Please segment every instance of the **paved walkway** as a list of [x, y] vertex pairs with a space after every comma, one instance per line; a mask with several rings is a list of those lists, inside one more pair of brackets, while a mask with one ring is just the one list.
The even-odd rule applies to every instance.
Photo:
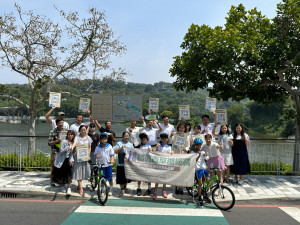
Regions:
[[[236, 200], [243, 200], [269, 198], [281, 198], [285, 197], [294, 198], [300, 198], [300, 176], [266, 176], [250, 175], [245, 177], [245, 181], [243, 185], [240, 185], [231, 183], [229, 186], [235, 194]], [[49, 172], [26, 172], [4, 171], [0, 171], [0, 197], [31, 197], [35, 196], [40, 197], [65, 197], [65, 193], [62, 193], [59, 186], [53, 187], [49, 186]], [[84, 197], [81, 197], [76, 189], [77, 182], [73, 181], [71, 188], [72, 192], [71, 198], [89, 199], [95, 197], [96, 197], [96, 191], [92, 192], [89, 191], [89, 184], [87, 181], [83, 181], [83, 185], [85, 188], [85, 193]], [[173, 186], [167, 186], [168, 199], [187, 200], [192, 199], [185, 190], [184, 195], [175, 195]], [[144, 197], [136, 196], [137, 182], [133, 182], [127, 185], [130, 190], [130, 194], [124, 194], [123, 198], [133, 198], [140, 199], [149, 198], [149, 196]], [[119, 199], [119, 185], [115, 185], [113, 188], [113, 196], [110, 196], [111, 199]], [[142, 183], [142, 188], [144, 192], [147, 188], [147, 184]], [[158, 190], [158, 194], [160, 194], [161, 190]], [[159, 196], [157, 197], [163, 199], [163, 197]], [[155, 186], [152, 183], [152, 188]]]

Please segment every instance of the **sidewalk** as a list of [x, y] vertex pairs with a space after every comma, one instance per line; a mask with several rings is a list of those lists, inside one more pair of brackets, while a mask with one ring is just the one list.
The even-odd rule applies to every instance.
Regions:
[[[237, 200], [242, 200], [276, 198], [282, 198], [286, 197], [291, 198], [300, 198], [300, 176], [273, 176], [249, 175], [245, 177], [245, 181], [243, 185], [233, 184], [228, 185], [233, 191]], [[49, 183], [50, 173], [48, 172], [27, 172], [5, 171], [0, 171], [0, 197], [37, 197], [58, 199], [61, 198], [66, 198], [66, 194], [61, 192], [61, 188], [59, 186], [51, 187]], [[83, 185], [85, 193], [84, 197], [80, 196], [77, 190], [77, 181], [73, 181], [71, 188], [72, 192], [70, 199], [79, 199], [84, 200], [97, 197], [97, 191], [91, 192], [89, 190], [89, 181], [83, 181]], [[173, 200], [192, 200], [184, 188], [184, 195], [175, 195], [172, 186], [167, 186], [168, 199]], [[136, 195], [137, 182], [133, 182], [127, 185], [130, 190], [130, 194], [124, 194], [123, 198], [135, 198], [139, 199], [144, 198], [150, 199], [149, 196], [142, 197]], [[117, 199], [119, 198], [119, 185], [116, 185], [114, 180], [113, 195], [108, 198]], [[147, 184], [142, 183], [143, 193], [147, 188]], [[158, 192], [159, 196], [161, 192], [159, 188]], [[158, 196], [159, 199], [164, 197]], [[152, 188], [154, 188], [154, 184], [152, 184]]]

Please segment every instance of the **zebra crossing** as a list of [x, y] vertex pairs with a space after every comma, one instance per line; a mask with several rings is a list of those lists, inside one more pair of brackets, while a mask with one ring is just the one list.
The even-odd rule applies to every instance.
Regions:
[[[226, 218], [229, 214], [236, 213], [235, 209], [239, 208], [239, 204], [233, 208], [231, 212], [227, 213], [224, 213], [218, 209], [212, 204], [202, 207], [194, 203], [185, 201], [161, 200], [152, 201], [147, 199], [142, 200], [132, 199], [109, 199], [105, 206], [100, 205], [96, 200], [90, 200], [78, 207], [68, 219], [64, 221], [63, 225], [90, 224], [118, 224], [135, 225], [144, 224], [151, 225], [170, 224], [174, 225], [181, 224], [187, 224], [191, 225], [204, 223], [208, 225], [212, 224], [225, 225], [229, 224]], [[276, 210], [275, 213], [284, 215], [290, 221], [294, 221], [290, 224], [300, 224], [300, 205], [295, 207], [280, 207], [270, 206], [269, 209]], [[261, 224], [271, 224], [271, 221], [265, 221]], [[240, 206], [241, 207], [245, 208], [245, 206]]]
[[204, 223], [207, 225], [213, 224], [228, 225], [227, 221], [220, 210], [211, 205], [207, 207], [200, 207], [198, 204], [185, 202], [166, 200], [159, 201], [139, 200], [109, 200], [105, 206], [101, 206], [96, 202], [88, 201], [78, 208], [75, 211], [63, 224], [65, 225], [72, 224], [92, 224], [96, 222], [99, 224], [126, 224], [130, 225], [141, 224], [150, 224], [161, 225], [170, 224], [174, 225], [181, 224], [195, 224]]

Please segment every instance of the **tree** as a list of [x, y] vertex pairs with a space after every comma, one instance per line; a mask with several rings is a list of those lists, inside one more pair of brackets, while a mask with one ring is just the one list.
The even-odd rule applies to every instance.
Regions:
[[223, 27], [219, 26], [212, 28], [206, 25], [199, 26], [192, 24], [187, 33], [181, 46], [184, 50], [181, 56], [174, 57], [175, 60], [170, 70], [171, 76], [176, 77], [176, 81], [173, 84], [176, 89], [188, 91], [208, 87], [208, 83], [212, 82], [214, 84], [213, 89], [209, 89], [209, 95], [221, 99], [226, 100], [230, 98], [237, 101], [248, 98], [264, 104], [283, 101], [290, 96], [293, 99], [294, 107], [297, 113], [296, 122], [296, 144], [294, 159], [294, 171], [300, 172], [300, 84], [300, 22], [299, 18], [300, 12], [300, 0], [283, 0], [283, 2], [277, 5], [277, 16], [271, 20], [262, 15], [256, 8], [246, 11], [243, 5], [236, 6], [232, 6], [226, 18], [226, 22]]
[[[64, 22], [64, 24], [55, 23], [45, 16], [40, 15], [36, 15], [31, 11], [27, 12], [23, 12], [19, 6], [15, 4], [16, 12], [16, 16], [12, 13], [0, 16], [0, 56], [3, 66], [9, 67], [14, 71], [27, 78], [31, 92], [29, 101], [23, 101], [12, 94], [1, 92], [0, 97], [12, 100], [23, 106], [28, 110], [29, 114], [28, 132], [31, 137], [29, 141], [28, 152], [33, 154], [35, 147], [35, 139], [31, 136], [35, 136], [35, 120], [37, 113], [37, 109], [45, 102], [49, 95], [49, 92], [55, 90], [55, 83], [56, 79], [61, 78], [67, 79], [77, 77], [79, 82], [84, 78], [84, 74], [91, 74], [94, 80], [98, 79], [101, 71], [110, 69], [110, 56], [114, 55], [118, 55], [124, 52], [125, 48], [114, 35], [114, 33], [105, 21], [105, 13], [93, 8], [88, 9], [89, 16], [80, 20], [77, 12], [66, 13], [61, 10], [56, 9]], [[116, 71], [111, 68], [111, 74], [106, 76], [105, 80], [120, 79], [125, 75], [124, 71], [120, 69]], [[90, 86], [85, 90], [87, 94], [93, 87], [93, 81]]]
[[244, 129], [248, 129], [251, 122], [251, 117], [244, 112], [245, 110], [243, 106], [241, 105], [231, 105], [228, 109], [227, 111], [228, 115], [228, 125], [230, 125], [232, 130], [232, 132], [234, 128], [237, 123], [241, 123], [246, 128]]

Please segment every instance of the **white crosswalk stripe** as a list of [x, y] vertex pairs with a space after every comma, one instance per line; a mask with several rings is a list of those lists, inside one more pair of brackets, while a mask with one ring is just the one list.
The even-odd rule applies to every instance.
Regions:
[[300, 223], [300, 208], [294, 207], [278, 207], [293, 218]]
[[204, 216], [219, 217], [223, 217], [223, 215], [220, 210], [216, 209], [204, 209], [198, 210], [200, 209], [178, 208], [173, 208], [169, 210], [166, 210], [166, 208], [143, 207], [129, 207], [107, 206], [103, 207], [87, 206], [81, 206], [74, 212], [89, 213], [96, 213], [117, 214], [128, 214], [133, 215], [131, 214], [140, 215], [156, 215], [177, 216]]

